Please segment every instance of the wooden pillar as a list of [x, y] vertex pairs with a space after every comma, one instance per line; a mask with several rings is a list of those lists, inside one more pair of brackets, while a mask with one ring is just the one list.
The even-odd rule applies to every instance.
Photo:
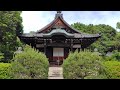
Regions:
[[44, 54], [46, 54], [46, 39], [44, 39]]
[[50, 45], [52, 43], [52, 39], [48, 39], [50, 40]]
[[80, 39], [80, 46], [81, 44], [80, 50], [82, 50], [82, 39]]
[[73, 39], [69, 39], [71, 40], [71, 50], [73, 53]]
[[80, 47], [78, 48], [78, 52], [82, 51], [81, 50], [81, 41], [79, 39], [80, 43]]
[[36, 49], [37, 40], [37, 38], [36, 36], [34, 40], [35, 44], [34, 45]]
[[78, 48], [78, 52], [80, 52], [80, 48]]

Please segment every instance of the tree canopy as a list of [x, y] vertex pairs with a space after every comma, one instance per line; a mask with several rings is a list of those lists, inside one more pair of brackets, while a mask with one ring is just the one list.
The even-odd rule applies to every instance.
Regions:
[[99, 52], [102, 52], [100, 53], [104, 54], [108, 51], [112, 49], [112, 50], [117, 49], [118, 49], [119, 45], [120, 47], [119, 39], [118, 39], [120, 35], [118, 35], [120, 34], [116, 31], [117, 30], [112, 27], [108, 25], [103, 24], [95, 25], [92, 24], [86, 25], [78, 22], [71, 25], [71, 26], [79, 30], [84, 33], [95, 34], [99, 34], [97, 33], [101, 34], [101, 38], [94, 43], [90, 46], [88, 47], [92, 50], [94, 50], [94, 48], [97, 48]]
[[116, 28], [120, 29], [120, 22], [118, 22], [117, 21]]
[[15, 51], [15, 47], [17, 46], [17, 36], [23, 33], [22, 18], [20, 15], [21, 15], [21, 11], [0, 11], [0, 50], [4, 55], [5, 58], [3, 59], [7, 60], [7, 59], [12, 57], [13, 52]]

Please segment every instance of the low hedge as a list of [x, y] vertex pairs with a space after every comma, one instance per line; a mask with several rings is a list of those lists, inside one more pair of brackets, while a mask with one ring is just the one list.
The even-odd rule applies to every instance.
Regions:
[[75, 51], [74, 53], [70, 53], [68, 57], [68, 59], [67, 57], [65, 61], [64, 59], [63, 68], [63, 75], [65, 79], [99, 79], [106, 78], [105, 72], [104, 70], [104, 66], [102, 64], [102, 57], [97, 54], [98, 53], [93, 53], [89, 51], [79, 51], [81, 52]]

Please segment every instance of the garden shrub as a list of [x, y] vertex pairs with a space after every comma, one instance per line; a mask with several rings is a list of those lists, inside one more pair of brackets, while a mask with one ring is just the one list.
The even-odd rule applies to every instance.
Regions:
[[106, 78], [105, 73], [104, 66], [103, 68], [102, 61], [102, 57], [95, 53], [93, 53], [89, 51], [79, 51], [81, 52], [75, 51], [74, 53], [70, 53], [68, 57], [68, 59], [67, 57], [65, 61], [64, 59], [63, 68], [63, 75], [65, 79], [97, 79]]
[[115, 60], [111, 61], [107, 61], [103, 62], [103, 64], [107, 73], [106, 74], [108, 79], [120, 79], [120, 62]]
[[10, 79], [9, 70], [11, 66], [11, 64], [9, 63], [0, 63], [0, 79]]
[[21, 53], [16, 54], [14, 57], [12, 62], [10, 63], [12, 64], [11, 73], [12, 78], [19, 79], [47, 79], [48, 77], [48, 71], [49, 65], [47, 64], [49, 64], [48, 60], [44, 54], [35, 49], [30, 47], [31, 46], [26, 45], [23, 52]]

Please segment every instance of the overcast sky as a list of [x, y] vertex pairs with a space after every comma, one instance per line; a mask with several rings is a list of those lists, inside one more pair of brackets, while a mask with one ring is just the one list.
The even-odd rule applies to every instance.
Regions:
[[[67, 24], [72, 24], [78, 22], [88, 25], [89, 24], [106, 24], [111, 26], [115, 28], [116, 30], [116, 23], [119, 22], [120, 22], [120, 11], [62, 11], [64, 20], [67, 22], [69, 23]], [[23, 19], [24, 33], [29, 33], [31, 31], [36, 31], [40, 29], [48, 24], [54, 19], [56, 12], [57, 11], [23, 11], [21, 15]]]

